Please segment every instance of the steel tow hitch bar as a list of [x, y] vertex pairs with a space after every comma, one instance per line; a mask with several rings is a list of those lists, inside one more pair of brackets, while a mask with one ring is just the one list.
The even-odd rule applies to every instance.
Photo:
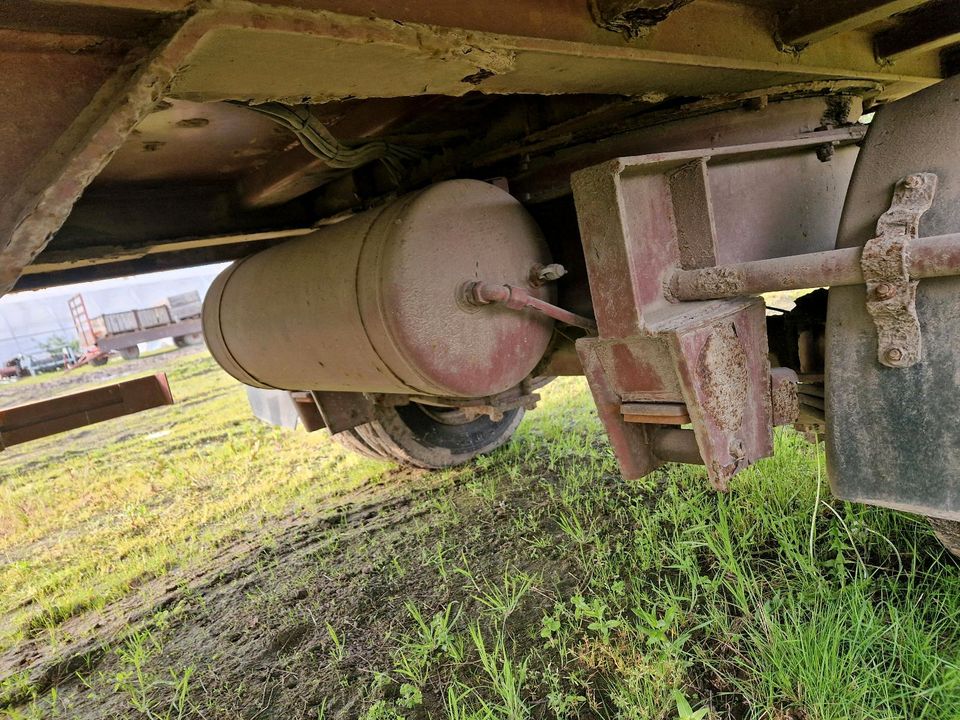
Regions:
[[[897, 183], [890, 208], [878, 221], [876, 238], [862, 247], [771, 258], [773, 243], [737, 243], [726, 222], [726, 245], [717, 236], [707, 153], [683, 152], [619, 159], [576, 172], [571, 180], [597, 324], [597, 336], [578, 339], [575, 344], [596, 404], [625, 478], [642, 477], [666, 461], [702, 462], [714, 487], [724, 489], [732, 475], [773, 451], [773, 427], [798, 421], [798, 378], [792, 369], [770, 367], [764, 302], [755, 295], [766, 292], [865, 283], [868, 307], [878, 332], [878, 360], [889, 367], [906, 367], [920, 360], [920, 327], [914, 303], [917, 279], [960, 274], [960, 233], [918, 239], [919, 217], [930, 207], [938, 179], [932, 173], [915, 173]], [[740, 227], [752, 227], [750, 198], [745, 198], [740, 211], [747, 214]], [[728, 162], [720, 187], [728, 204], [730, 167]], [[740, 177], [749, 177], [749, 147], [744, 152]], [[717, 264], [717, 256], [744, 258], [741, 262]], [[762, 196], [752, 200], [762, 208]], [[677, 428], [688, 422], [693, 430]]]

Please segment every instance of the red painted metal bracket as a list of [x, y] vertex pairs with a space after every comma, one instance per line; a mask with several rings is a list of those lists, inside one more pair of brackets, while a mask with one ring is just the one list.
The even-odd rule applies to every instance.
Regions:
[[[664, 428], [677, 424], [660, 418], [655, 405], [686, 407], [699, 453], [714, 486], [723, 489], [734, 473], [773, 452], [773, 414], [764, 304], [757, 297], [673, 304], [667, 297], [666, 285], [674, 272], [715, 264], [716, 241], [705, 158], [652, 156], [611, 161], [573, 174], [572, 183], [598, 327], [598, 338], [580, 338], [576, 344], [593, 396], [625, 477], [642, 477], [670, 458], [660, 456]], [[646, 411], [641, 415], [628, 411], [640, 402]]]

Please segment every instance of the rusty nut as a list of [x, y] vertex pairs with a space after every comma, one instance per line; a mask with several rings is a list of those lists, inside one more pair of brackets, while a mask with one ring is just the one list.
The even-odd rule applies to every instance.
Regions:
[[889, 362], [894, 363], [901, 361], [903, 357], [903, 350], [897, 347], [893, 347], [886, 350], [884, 354], [885, 359]]
[[881, 282], [874, 287], [874, 292], [877, 298], [882, 299], [888, 299], [893, 295], [895, 291], [893, 286], [889, 283]]

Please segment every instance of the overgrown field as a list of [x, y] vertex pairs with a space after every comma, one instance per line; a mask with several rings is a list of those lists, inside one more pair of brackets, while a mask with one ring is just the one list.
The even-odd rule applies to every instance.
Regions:
[[[702, 469], [674, 466], [636, 483], [621, 480], [581, 380], [553, 382], [509, 446], [464, 468], [446, 472], [414, 472], [352, 456], [320, 433], [286, 433], [250, 419], [242, 389], [202, 353], [171, 356], [167, 368], [178, 404], [5, 451], [0, 459], [0, 714], [10, 718], [394, 719], [515, 720], [526, 718], [766, 718], [784, 720], [959, 718], [960, 702], [960, 571], [919, 518], [833, 501], [827, 490], [816, 448], [789, 430], [778, 435], [779, 455], [739, 475], [726, 496], [709, 491]], [[4, 387], [0, 403], [15, 401], [16, 387]]]

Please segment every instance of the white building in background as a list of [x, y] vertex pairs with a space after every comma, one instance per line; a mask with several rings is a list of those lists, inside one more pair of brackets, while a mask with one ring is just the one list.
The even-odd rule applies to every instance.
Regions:
[[90, 318], [105, 313], [119, 312], [163, 304], [168, 296], [195, 290], [204, 296], [212, 281], [225, 265], [219, 264], [59, 287], [13, 294], [0, 298], [0, 364], [17, 355], [35, 353], [41, 350], [41, 343], [55, 335], [70, 340], [78, 338], [68, 306], [69, 299], [79, 293], [83, 296]]

